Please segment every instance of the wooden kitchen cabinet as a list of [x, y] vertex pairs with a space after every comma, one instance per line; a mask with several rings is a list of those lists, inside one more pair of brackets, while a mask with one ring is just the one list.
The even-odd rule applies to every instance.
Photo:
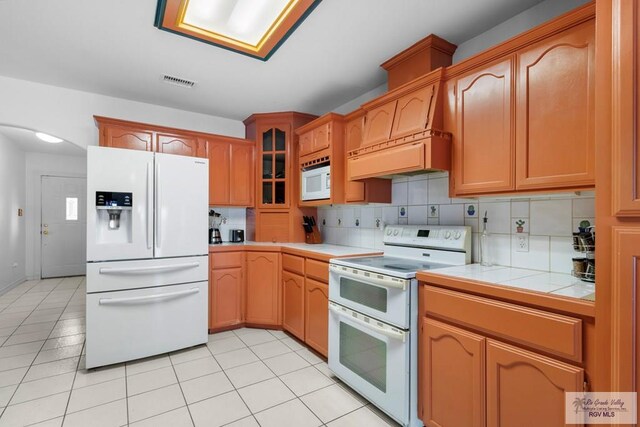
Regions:
[[[357, 181], [349, 179], [348, 172], [345, 177], [345, 203], [391, 203], [391, 189], [392, 181], [387, 179], [371, 178]], [[365, 110], [358, 109], [345, 117], [346, 123], [344, 127], [344, 131], [345, 159], [350, 151], [359, 149], [362, 143]]]
[[246, 323], [252, 324], [279, 326], [280, 322], [280, 262], [278, 253], [268, 252], [248, 252], [246, 258], [246, 310], [245, 317]]
[[245, 287], [244, 274], [244, 254], [240, 252], [228, 252], [230, 253], [211, 254], [209, 258], [210, 271], [209, 276], [209, 331], [223, 330], [244, 323], [244, 291]]
[[196, 136], [193, 136], [156, 132], [156, 151], [160, 153], [197, 157], [207, 157], [207, 155], [204, 141], [199, 141]]
[[595, 20], [590, 20], [517, 52], [518, 85], [516, 95], [516, 186], [518, 190], [533, 189], [594, 187], [595, 179]]
[[209, 169], [209, 206], [253, 206], [254, 183], [254, 145], [252, 141], [242, 140], [226, 137], [210, 138], [206, 143], [208, 147]]
[[565, 393], [583, 391], [584, 377], [583, 369], [493, 340], [487, 340], [486, 348], [487, 356], [487, 427], [512, 426], [565, 426]]
[[362, 146], [368, 146], [384, 142], [388, 140], [390, 136], [397, 104], [397, 100], [395, 100], [366, 112], [366, 122], [364, 128]]
[[426, 426], [564, 426], [565, 392], [585, 391], [585, 362], [587, 358], [583, 351], [583, 335], [585, 331], [582, 320], [577, 318], [422, 283], [419, 290], [419, 307], [420, 317], [418, 370], [419, 386], [419, 414]]
[[304, 323], [305, 331], [305, 343], [324, 356], [328, 357], [328, 284], [307, 277], [305, 280], [305, 288], [304, 292], [305, 304], [305, 319]]
[[154, 151], [154, 139], [152, 131], [131, 127], [121, 126], [109, 123], [103, 124], [99, 122], [100, 134], [100, 146], [115, 148], [128, 149], [147, 151]]
[[392, 139], [422, 131], [427, 128], [430, 115], [430, 110], [434, 107], [433, 98], [435, 91], [435, 85], [428, 85], [428, 86], [420, 88], [398, 99], [393, 120], [390, 137]]
[[283, 312], [282, 325], [284, 330], [289, 332], [299, 339], [305, 341], [305, 281], [304, 276], [287, 271], [283, 271], [282, 277]]
[[424, 317], [421, 326], [419, 380], [421, 395], [422, 418], [426, 426], [483, 427], [485, 420], [485, 345], [486, 339], [482, 336]]
[[512, 114], [514, 103], [512, 87], [512, 60], [509, 59], [484, 67], [460, 78], [455, 82], [456, 104], [456, 129], [453, 147], [453, 176], [456, 194], [474, 194], [514, 190], [514, 158], [513, 119]]
[[299, 150], [298, 152], [299, 156], [304, 156], [313, 153], [314, 149], [313, 142], [313, 131], [309, 131], [304, 133], [299, 136]]

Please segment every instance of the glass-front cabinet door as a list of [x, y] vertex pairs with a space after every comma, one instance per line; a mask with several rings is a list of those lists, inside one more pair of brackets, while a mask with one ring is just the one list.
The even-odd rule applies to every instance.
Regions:
[[258, 187], [259, 193], [259, 201], [260, 207], [285, 208], [289, 206], [288, 187], [289, 183], [288, 168], [288, 139], [289, 137], [288, 126], [280, 126], [276, 125], [262, 128], [259, 133], [260, 143], [260, 170]]

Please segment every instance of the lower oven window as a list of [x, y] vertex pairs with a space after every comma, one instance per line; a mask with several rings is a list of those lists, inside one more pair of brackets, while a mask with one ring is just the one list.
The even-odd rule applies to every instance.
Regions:
[[343, 322], [340, 322], [340, 341], [339, 352], [340, 364], [344, 366], [357, 375], [385, 393], [387, 386], [386, 382], [387, 362], [387, 344], [383, 341], [371, 336], [362, 331]]
[[344, 298], [378, 311], [385, 313], [387, 312], [387, 290], [382, 288], [344, 277], [340, 277], [340, 297]]

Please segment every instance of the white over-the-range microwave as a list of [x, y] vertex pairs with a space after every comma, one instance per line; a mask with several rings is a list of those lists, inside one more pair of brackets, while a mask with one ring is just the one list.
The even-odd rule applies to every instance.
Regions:
[[328, 199], [331, 197], [330, 167], [329, 163], [325, 165], [313, 168], [309, 168], [302, 170], [301, 177], [301, 199], [304, 201]]

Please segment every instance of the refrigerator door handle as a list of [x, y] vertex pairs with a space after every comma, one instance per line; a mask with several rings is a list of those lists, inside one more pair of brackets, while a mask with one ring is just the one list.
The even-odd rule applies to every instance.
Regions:
[[158, 161], [155, 166], [156, 177], [155, 184], [155, 210], [156, 214], [155, 229], [155, 244], [156, 248], [160, 248], [161, 244], [161, 209], [161, 205], [160, 176], [160, 165]]
[[152, 188], [153, 182], [153, 162], [149, 162], [147, 165], [147, 236], [147, 248], [152, 250], [153, 221], [153, 192]]
[[157, 294], [144, 296], [123, 298], [105, 298], [99, 299], [99, 305], [107, 305], [130, 304], [148, 303], [156, 301], [161, 299], [174, 298], [199, 293], [199, 288], [193, 288], [181, 291]]
[[190, 263], [186, 263], [170, 265], [165, 265], [144, 267], [114, 268], [107, 267], [99, 268], [99, 274], [105, 275], [114, 274], [112, 275], [123, 274], [141, 274], [159, 272], [163, 272], [195, 268], [200, 266], [200, 262], [192, 262]]

